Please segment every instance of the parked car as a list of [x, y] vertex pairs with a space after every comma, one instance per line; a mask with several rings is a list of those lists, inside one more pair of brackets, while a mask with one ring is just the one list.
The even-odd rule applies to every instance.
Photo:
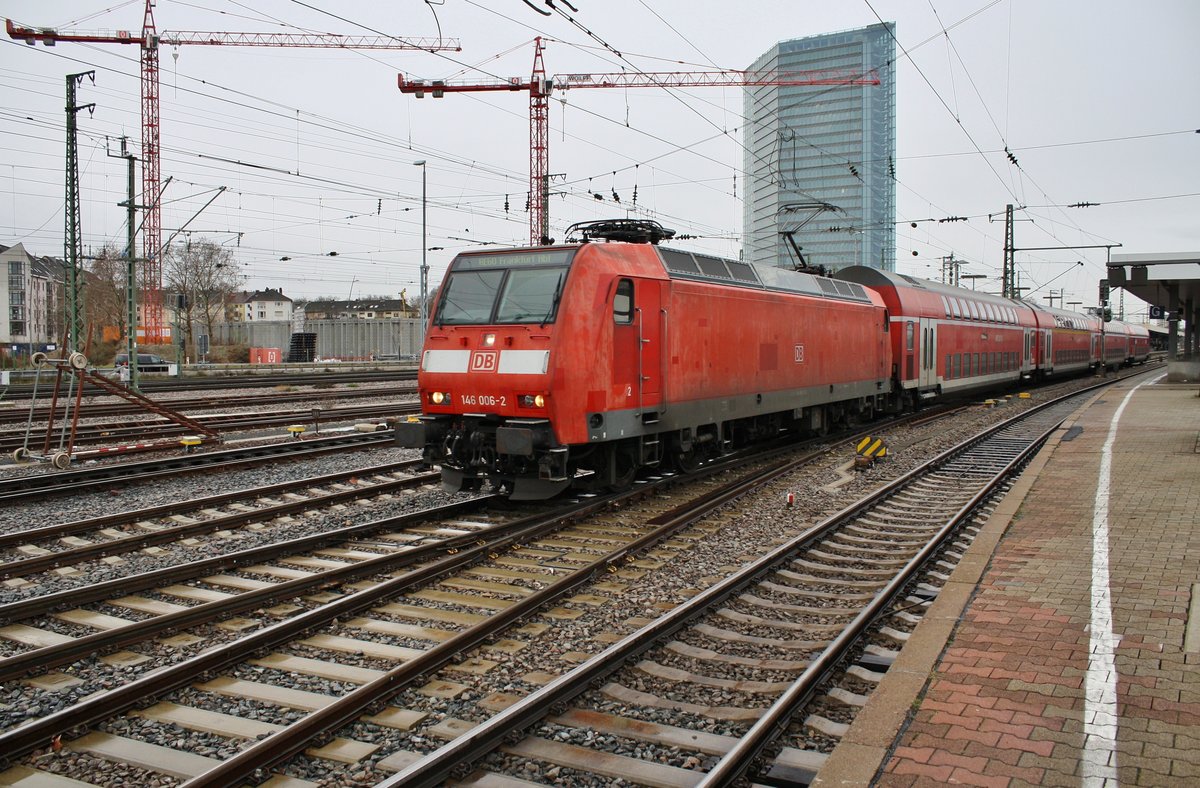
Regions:
[[[167, 372], [169, 361], [157, 355], [138, 353], [137, 358], [138, 371], [143, 372]], [[115, 356], [114, 363], [115, 368], [127, 367], [129, 358], [127, 353], [120, 353]]]

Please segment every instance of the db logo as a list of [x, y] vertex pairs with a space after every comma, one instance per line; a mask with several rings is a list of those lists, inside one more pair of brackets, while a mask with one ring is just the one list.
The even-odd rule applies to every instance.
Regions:
[[498, 365], [498, 351], [476, 351], [472, 353], [470, 365], [470, 371], [474, 372], [478, 371], [483, 372], [496, 372]]

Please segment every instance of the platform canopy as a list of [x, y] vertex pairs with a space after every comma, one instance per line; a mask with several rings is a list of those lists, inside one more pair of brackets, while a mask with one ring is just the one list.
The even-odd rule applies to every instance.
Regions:
[[1108, 279], [1111, 286], [1122, 288], [1152, 305], [1168, 310], [1173, 310], [1188, 303], [1200, 304], [1200, 252], [1182, 253], [1113, 254], [1108, 265]]

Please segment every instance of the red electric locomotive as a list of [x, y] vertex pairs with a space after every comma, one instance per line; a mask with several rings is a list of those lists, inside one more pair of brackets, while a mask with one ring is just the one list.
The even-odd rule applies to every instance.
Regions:
[[880, 295], [856, 283], [700, 255], [657, 245], [672, 234], [652, 222], [618, 220], [580, 226], [583, 244], [460, 254], [452, 261], [432, 309], [418, 380], [423, 416], [397, 426], [397, 442], [424, 450], [425, 461], [442, 466], [444, 486], [452, 490], [476, 487], [485, 480], [508, 489], [514, 499], [544, 499], [572, 486], [597, 490], [630, 485], [638, 468], [672, 466], [685, 469], [732, 446], [788, 430], [821, 431], [836, 421], [869, 416], [892, 403], [888, 312]]

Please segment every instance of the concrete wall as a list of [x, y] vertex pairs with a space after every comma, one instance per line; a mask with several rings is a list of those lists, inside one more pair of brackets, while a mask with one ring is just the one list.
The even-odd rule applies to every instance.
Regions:
[[[316, 334], [316, 353], [320, 358], [359, 359], [384, 356], [416, 357], [420, 352], [419, 321], [414, 319], [361, 320], [306, 320], [302, 331]], [[241, 344], [253, 347], [275, 347], [287, 352], [293, 328], [292, 322], [217, 323], [210, 344]]]

